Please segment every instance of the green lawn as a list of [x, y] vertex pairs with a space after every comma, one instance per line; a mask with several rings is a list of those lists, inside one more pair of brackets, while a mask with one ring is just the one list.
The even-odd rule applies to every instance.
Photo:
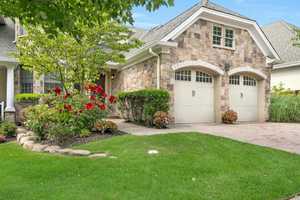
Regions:
[[[77, 147], [94, 151], [108, 151], [118, 158], [114, 159], [110, 158], [98, 159], [79, 158], [33, 153], [25, 150], [13, 143], [4, 144], [0, 145], [0, 200], [124, 200], [213, 200], [246, 200], [250, 199], [261, 200], [274, 200], [289, 196], [300, 191], [300, 156], [283, 152], [241, 143], [221, 138], [193, 133], [187, 134], [185, 133], [144, 137], [128, 136], [122, 136]], [[149, 156], [146, 152], [150, 149], [156, 149], [160, 151], [159, 155]]]

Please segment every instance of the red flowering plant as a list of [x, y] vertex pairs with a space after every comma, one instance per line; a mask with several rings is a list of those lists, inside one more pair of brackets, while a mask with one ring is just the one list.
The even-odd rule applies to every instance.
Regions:
[[[103, 120], [107, 115], [112, 106], [112, 104], [116, 103], [116, 97], [112, 96], [108, 96], [105, 91], [100, 85], [92, 84], [86, 84], [84, 93], [76, 92], [78, 91], [66, 93], [60, 87], [55, 87], [49, 97], [50, 101], [45, 104], [48, 108], [49, 112], [43, 114], [48, 115], [47, 120], [43, 121], [43, 124], [40, 124], [39, 135], [43, 138], [60, 138], [71, 137], [80, 135], [82, 130], [88, 130], [93, 131], [94, 125], [96, 121]], [[57, 130], [66, 130], [63, 132], [67, 132], [70, 134], [60, 133], [59, 135]]]

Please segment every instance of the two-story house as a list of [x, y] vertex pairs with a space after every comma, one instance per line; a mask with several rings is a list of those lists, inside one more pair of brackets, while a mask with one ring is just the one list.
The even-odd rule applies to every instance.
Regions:
[[[112, 64], [109, 72], [102, 77], [108, 93], [114, 94], [120, 91], [127, 91], [145, 88], [159, 88], [168, 90], [171, 95], [170, 103], [171, 107], [170, 114], [176, 123], [220, 122], [222, 114], [229, 109], [237, 110], [239, 117], [239, 121], [265, 121], [268, 117], [268, 108], [270, 97], [270, 78], [272, 65], [281, 59], [259, 26], [255, 21], [207, 0], [204, 0], [163, 25], [149, 30], [143, 30], [139, 29], [135, 31], [135, 36], [144, 42], [143, 46], [126, 54], [126, 64]], [[4, 63], [0, 63], [5, 69], [0, 72], [2, 76], [2, 82], [6, 84], [6, 93], [2, 91], [2, 100], [6, 100], [6, 112], [13, 111], [14, 77], [12, 68], [16, 66], [16, 62]], [[22, 89], [25, 78], [21, 75], [18, 79]], [[31, 83], [30, 87], [36, 88]]]

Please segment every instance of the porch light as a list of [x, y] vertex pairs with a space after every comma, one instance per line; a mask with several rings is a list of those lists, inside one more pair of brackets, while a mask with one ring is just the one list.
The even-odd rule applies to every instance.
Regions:
[[115, 74], [114, 72], [111, 76], [111, 79], [114, 80], [116, 75]]
[[226, 72], [230, 71], [231, 66], [227, 61], [225, 64], [225, 70]]

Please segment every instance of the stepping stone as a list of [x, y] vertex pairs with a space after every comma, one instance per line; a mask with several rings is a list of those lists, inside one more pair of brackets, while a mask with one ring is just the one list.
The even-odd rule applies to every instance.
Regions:
[[159, 151], [157, 150], [150, 150], [149, 149], [148, 154], [151, 155], [159, 154]]

